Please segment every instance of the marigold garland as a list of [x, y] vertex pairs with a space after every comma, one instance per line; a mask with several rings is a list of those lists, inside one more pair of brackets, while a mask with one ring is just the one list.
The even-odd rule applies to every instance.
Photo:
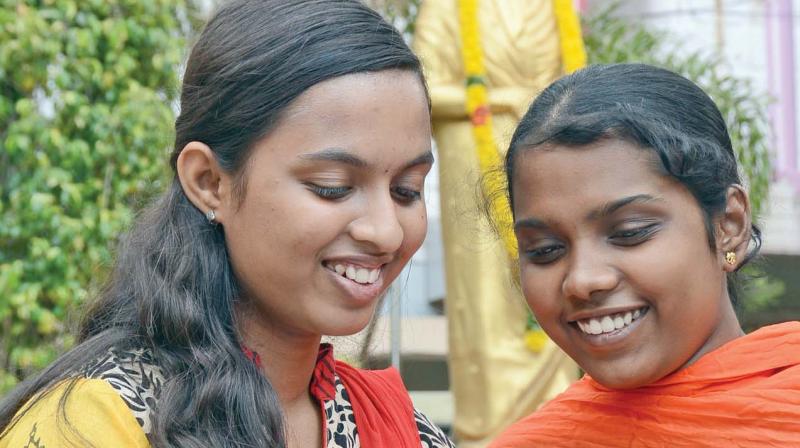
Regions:
[[[488, 201], [492, 219], [501, 236], [508, 254], [512, 259], [517, 257], [517, 243], [513, 233], [513, 220], [507, 197], [498, 193], [505, 190], [507, 180], [502, 169], [502, 159], [494, 139], [480, 36], [478, 16], [478, 0], [459, 0], [459, 14], [462, 55], [466, 79], [466, 110], [471, 120], [480, 170], [482, 175], [482, 188]], [[566, 73], [570, 73], [586, 65], [586, 55], [581, 35], [580, 24], [571, 0], [552, 0], [559, 33], [563, 68]], [[540, 352], [548, 339], [531, 314], [530, 314], [524, 343], [534, 352]]]
[[505, 190], [505, 178], [500, 169], [502, 161], [495, 142], [493, 133], [491, 112], [488, 100], [482, 50], [480, 42], [480, 32], [477, 17], [478, 0], [460, 0], [459, 8], [462, 55], [466, 78], [466, 108], [471, 120], [485, 196], [489, 201], [489, 205], [493, 220], [499, 230], [507, 251], [512, 257], [516, 256], [517, 250], [516, 240], [511, 230], [513, 225], [510, 208], [506, 197], [497, 193]]
[[581, 31], [580, 22], [579, 18], [574, 8], [573, 0], [554, 0], [553, 5], [560, 37], [560, 43], [562, 66], [565, 73], [569, 74], [585, 66], [587, 62], [587, 57]]

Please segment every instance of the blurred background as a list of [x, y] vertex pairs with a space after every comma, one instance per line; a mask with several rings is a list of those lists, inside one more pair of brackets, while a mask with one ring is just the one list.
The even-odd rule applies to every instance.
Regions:
[[[0, 396], [32, 372], [39, 370], [74, 343], [71, 334], [82, 303], [101, 286], [113, 258], [115, 244], [142, 206], [164, 187], [182, 65], [194, 37], [219, 0], [0, 0]], [[800, 0], [478, 0], [473, 34], [483, 51], [482, 83], [487, 89], [497, 150], [502, 151], [515, 121], [539, 89], [571, 69], [569, 56], [584, 54], [588, 63], [639, 61], [671, 68], [698, 82], [714, 99], [724, 114], [752, 196], [754, 208], [765, 235], [762, 262], [745, 273], [750, 279], [739, 308], [741, 321], [747, 332], [770, 323], [800, 319], [800, 168], [798, 90], [800, 86]], [[458, 10], [468, 3], [455, 0], [370, 0], [369, 4], [402, 30], [425, 64], [433, 98], [435, 137], [440, 153], [426, 187], [430, 229], [425, 243], [385, 299], [380, 316], [361, 334], [336, 341], [338, 356], [367, 367], [398, 366], [417, 406], [454, 434], [460, 446], [481, 446], [508, 424], [563, 388], [579, 372], [545, 342], [537, 342], [537, 330], [513, 285], [513, 272], [489, 272], [505, 262], [485, 224], [456, 235], [453, 222], [474, 220], [459, 199], [466, 194], [456, 185], [480, 175], [474, 150], [452, 150], [473, 144], [471, 116], [466, 107], [465, 25], [471, 22]], [[453, 271], [466, 263], [478, 270], [477, 278], [458, 278]], [[478, 253], [466, 262], [456, 254], [465, 247]], [[485, 296], [496, 285], [509, 293]], [[458, 236], [481, 242], [468, 248]]]

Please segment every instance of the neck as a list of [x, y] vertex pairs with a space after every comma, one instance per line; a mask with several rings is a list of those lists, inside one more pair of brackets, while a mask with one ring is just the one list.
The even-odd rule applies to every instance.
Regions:
[[307, 403], [310, 399], [309, 386], [316, 363], [321, 336], [306, 333], [292, 332], [269, 320], [256, 310], [248, 309], [246, 313], [240, 313], [240, 329], [243, 341], [246, 346], [257, 353], [261, 359], [261, 371], [268, 378], [278, 397], [284, 410], [288, 411], [299, 404]]
[[704, 355], [718, 348], [727, 343], [744, 335], [732, 304], [727, 294], [725, 294], [722, 304], [720, 323], [701, 348], [681, 368], [682, 369], [691, 365]]

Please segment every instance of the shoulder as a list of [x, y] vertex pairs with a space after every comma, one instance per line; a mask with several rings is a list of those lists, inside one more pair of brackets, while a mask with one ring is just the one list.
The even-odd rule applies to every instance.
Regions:
[[[107, 382], [97, 379], [75, 378], [60, 383], [43, 394], [19, 419], [9, 432], [0, 439], [0, 448], [25, 447], [51, 448], [56, 447], [107, 446], [148, 447], [147, 437], [117, 392]], [[61, 406], [62, 400], [64, 404], [63, 410]]]
[[144, 432], [148, 434], [151, 430], [150, 417], [156, 406], [163, 382], [163, 375], [161, 369], [156, 363], [150, 350], [142, 348], [111, 348], [107, 353], [88, 364], [81, 371], [82, 376], [89, 379], [101, 380], [107, 383], [118, 395]]

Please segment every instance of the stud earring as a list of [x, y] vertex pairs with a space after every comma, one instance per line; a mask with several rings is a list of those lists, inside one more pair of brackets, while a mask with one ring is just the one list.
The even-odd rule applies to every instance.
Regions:
[[215, 224], [216, 222], [216, 216], [214, 210], [211, 210], [211, 209], [207, 211], [205, 215], [206, 218], [210, 224]]
[[730, 265], [735, 265], [737, 261], [736, 253], [733, 251], [730, 251], [726, 252], [725, 257], [726, 262]]

